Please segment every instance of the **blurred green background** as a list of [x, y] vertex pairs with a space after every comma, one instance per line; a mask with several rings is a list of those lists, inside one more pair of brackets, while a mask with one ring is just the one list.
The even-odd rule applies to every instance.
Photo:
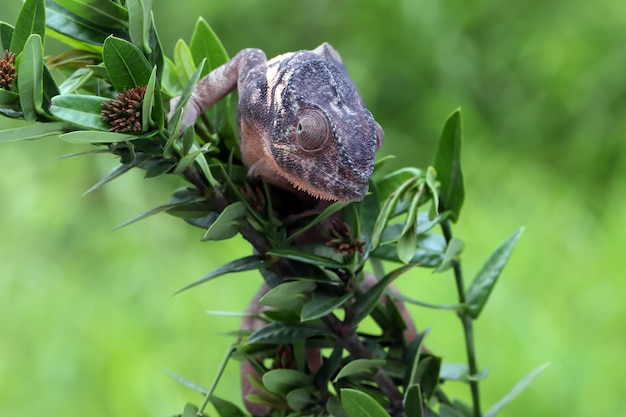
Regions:
[[[444, 118], [459, 105], [463, 109], [466, 204], [455, 234], [465, 239], [464, 266], [469, 279], [496, 245], [521, 225], [527, 228], [476, 328], [479, 364], [491, 373], [482, 386], [485, 410], [505, 394], [522, 375], [547, 361], [553, 364], [517, 399], [503, 410], [501, 416], [626, 416], [625, 306], [626, 230], [625, 180], [626, 84], [626, 9], [622, 1], [551, 0], [454, 2], [446, 0], [376, 0], [367, 2], [322, 0], [154, 1], [154, 15], [169, 56], [178, 37], [188, 38], [199, 14], [213, 26], [231, 55], [246, 47], [260, 47], [271, 57], [281, 52], [312, 48], [326, 40], [336, 47], [374, 115], [387, 132], [382, 154], [397, 154], [393, 167], [429, 165]], [[208, 386], [231, 339], [219, 334], [237, 327], [237, 320], [204, 315], [205, 310], [241, 311], [261, 280], [255, 273], [229, 276], [175, 297], [170, 294], [223, 262], [251, 253], [245, 242], [199, 243], [201, 231], [163, 214], [113, 233], [110, 229], [139, 212], [168, 200], [170, 192], [182, 183], [174, 179], [144, 180], [137, 171], [81, 199], [81, 193], [117, 164], [109, 155], [57, 160], [57, 156], [85, 149], [50, 138], [35, 142], [0, 144], [0, 416], [107, 416], [136, 415], [167, 416], [181, 411], [185, 401], [201, 402], [198, 396], [163, 374], [164, 368]], [[414, 308], [415, 321], [422, 327], [433, 326], [426, 343], [447, 361], [464, 361], [460, 324], [451, 313]], [[433, 302], [454, 302], [453, 277], [415, 270], [398, 282], [407, 295]], [[217, 394], [238, 402], [236, 366], [230, 366]], [[0, 19], [14, 24], [21, 2], [5, 0]], [[449, 392], [467, 399], [467, 388], [450, 384]], [[17, 124], [0, 118], [0, 130]]]

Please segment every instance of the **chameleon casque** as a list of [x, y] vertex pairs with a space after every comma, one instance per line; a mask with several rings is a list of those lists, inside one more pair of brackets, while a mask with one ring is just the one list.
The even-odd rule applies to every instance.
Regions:
[[237, 121], [242, 158], [250, 176], [260, 177], [272, 184], [288, 190], [298, 189], [318, 199], [337, 201], [359, 201], [365, 196], [374, 165], [374, 155], [383, 142], [383, 130], [366, 108], [337, 51], [325, 42], [314, 50], [282, 54], [268, 61], [264, 52], [258, 49], [244, 49], [226, 63], [209, 73], [197, 84], [183, 112], [181, 130], [190, 125], [211, 106], [237, 87], [239, 96]]

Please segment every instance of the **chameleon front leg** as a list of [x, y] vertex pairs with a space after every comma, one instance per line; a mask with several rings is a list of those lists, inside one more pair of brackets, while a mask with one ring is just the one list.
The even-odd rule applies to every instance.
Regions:
[[[236, 88], [243, 82], [245, 82], [246, 77], [254, 71], [255, 67], [264, 67], [267, 60], [264, 52], [258, 49], [244, 49], [238, 53], [230, 60], [224, 64], [216, 68], [201, 79], [195, 87], [183, 111], [181, 126], [181, 133], [189, 126], [194, 124], [197, 118], [201, 115], [209, 108]], [[170, 119], [180, 97], [175, 97], [170, 102], [170, 112], [167, 119]]]

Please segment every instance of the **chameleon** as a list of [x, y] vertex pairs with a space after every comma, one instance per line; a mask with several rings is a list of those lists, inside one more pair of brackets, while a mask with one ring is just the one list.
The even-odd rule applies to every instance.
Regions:
[[[210, 107], [233, 90], [238, 90], [237, 126], [243, 163], [251, 177], [260, 177], [267, 182], [287, 190], [300, 190], [317, 199], [335, 201], [361, 201], [368, 190], [368, 183], [374, 167], [374, 155], [384, 141], [384, 132], [367, 109], [361, 96], [347, 72], [338, 52], [326, 42], [314, 49], [285, 53], [269, 60], [261, 49], [244, 49], [224, 64], [216, 68], [201, 79], [195, 87], [183, 111], [180, 131], [195, 123], [196, 119]], [[178, 99], [173, 99], [171, 104], [172, 110]]]

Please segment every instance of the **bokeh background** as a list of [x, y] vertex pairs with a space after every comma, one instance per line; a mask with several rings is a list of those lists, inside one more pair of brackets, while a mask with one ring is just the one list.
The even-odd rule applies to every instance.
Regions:
[[[464, 130], [463, 160], [467, 190], [466, 203], [455, 233], [466, 241], [463, 264], [469, 279], [497, 244], [522, 225], [527, 228], [476, 327], [479, 363], [490, 372], [482, 387], [484, 408], [494, 404], [528, 371], [548, 361], [551, 365], [528, 390], [502, 411], [501, 416], [626, 416], [626, 339], [625, 274], [626, 266], [625, 143], [626, 121], [626, 7], [622, 1], [547, 0], [454, 2], [447, 0], [302, 1], [298, 0], [154, 1], [154, 14], [168, 55], [178, 38], [188, 38], [198, 15], [210, 22], [231, 55], [246, 47], [259, 47], [272, 56], [287, 51], [312, 48], [327, 40], [336, 47], [369, 106], [387, 134], [382, 153], [397, 155], [393, 167], [429, 165], [442, 124], [451, 110], [462, 107]], [[228, 276], [173, 298], [171, 293], [222, 263], [251, 253], [243, 240], [200, 244], [201, 231], [163, 214], [113, 233], [111, 228], [142, 211], [168, 200], [171, 191], [182, 184], [175, 179], [144, 180], [136, 171], [81, 199], [82, 193], [117, 164], [110, 155], [58, 160], [57, 156], [85, 149], [49, 138], [38, 142], [0, 143], [0, 416], [108, 416], [135, 415], [168, 416], [181, 411], [185, 401], [200, 402], [200, 397], [162, 373], [165, 368], [208, 387], [232, 338], [220, 334], [238, 326], [237, 319], [206, 316], [205, 310], [241, 311], [261, 280], [255, 273]], [[460, 324], [451, 313], [414, 308], [415, 320], [423, 327], [432, 326], [427, 345], [449, 362], [464, 361]], [[454, 302], [452, 276], [414, 270], [398, 282], [407, 295], [433, 302]], [[238, 401], [236, 366], [229, 366], [217, 394]], [[21, 2], [3, 0], [0, 19], [14, 24]], [[466, 387], [450, 385], [447, 390], [467, 400]], [[0, 118], [0, 130], [17, 124]]]

